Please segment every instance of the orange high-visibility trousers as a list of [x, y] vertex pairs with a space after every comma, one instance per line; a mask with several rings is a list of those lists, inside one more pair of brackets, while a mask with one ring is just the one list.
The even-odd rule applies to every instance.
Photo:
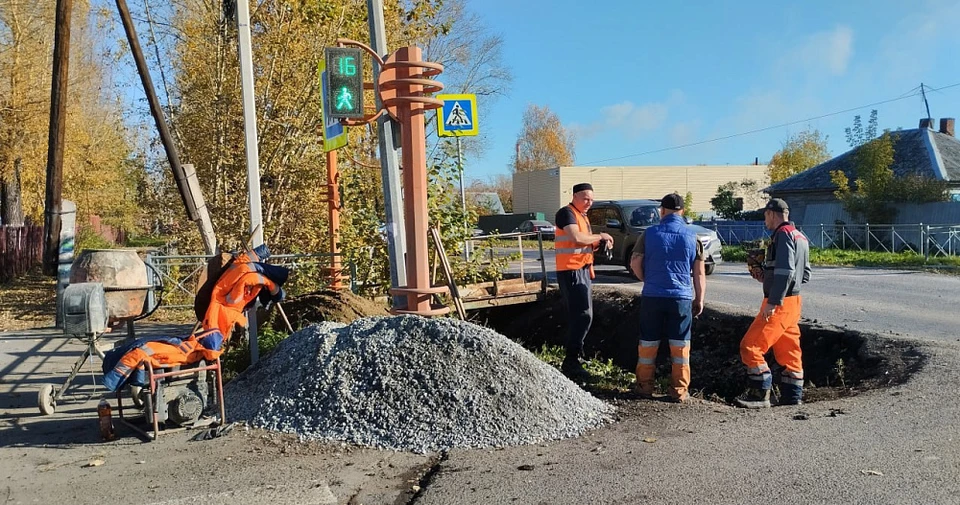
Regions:
[[772, 349], [777, 362], [786, 369], [782, 376], [782, 382], [791, 390], [796, 389], [798, 395], [803, 383], [803, 371], [801, 351], [799, 322], [802, 304], [801, 295], [785, 297], [769, 321], [763, 318], [762, 309], [768, 300], [764, 297], [760, 311], [745, 334], [740, 344], [741, 359], [747, 368], [748, 377], [753, 387], [760, 389], [770, 389], [772, 385], [772, 378], [769, 367], [764, 358], [764, 354]]

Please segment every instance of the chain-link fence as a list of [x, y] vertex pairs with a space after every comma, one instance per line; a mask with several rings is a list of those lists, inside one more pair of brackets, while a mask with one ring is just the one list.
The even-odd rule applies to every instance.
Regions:
[[[211, 256], [203, 255], [160, 255], [151, 253], [146, 256], [146, 263], [152, 267], [150, 275], [154, 276], [159, 275], [163, 285], [162, 307], [177, 308], [193, 307], [195, 293], [197, 292], [203, 271]], [[291, 276], [284, 285], [285, 292], [290, 296], [304, 294], [325, 288], [330, 284], [329, 270], [334, 256], [329, 253], [315, 253], [313, 254], [279, 254], [270, 256], [267, 263], [284, 266], [291, 269]], [[349, 263], [342, 266], [351, 279], [351, 290], [355, 290], [352, 280], [356, 277], [354, 265]], [[147, 306], [153, 306], [156, 302], [151, 298]], [[152, 279], [152, 284], [160, 284], [157, 279]]]

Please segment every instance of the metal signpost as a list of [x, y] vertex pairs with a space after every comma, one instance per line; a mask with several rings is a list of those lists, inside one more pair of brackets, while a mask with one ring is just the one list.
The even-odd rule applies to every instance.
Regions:
[[[462, 150], [460, 136], [477, 136], [479, 129], [476, 102], [476, 96], [472, 94], [441, 94], [436, 97], [444, 103], [438, 111], [437, 123], [438, 127], [438, 136], [443, 137], [456, 137], [457, 149], [457, 160], [462, 210], [466, 216], [465, 189], [463, 177]], [[464, 242], [464, 255], [469, 260], [469, 239]], [[466, 235], [470, 235], [469, 228]]]

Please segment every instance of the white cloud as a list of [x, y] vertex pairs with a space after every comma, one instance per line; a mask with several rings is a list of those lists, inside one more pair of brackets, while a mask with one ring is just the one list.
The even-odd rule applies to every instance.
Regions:
[[799, 63], [808, 71], [819, 72], [825, 71], [832, 75], [841, 75], [846, 73], [853, 55], [853, 48], [854, 34], [852, 28], [846, 25], [839, 25], [832, 30], [815, 33], [807, 37], [800, 46], [788, 56], [784, 63], [791, 65]]
[[601, 118], [589, 124], [571, 124], [570, 129], [581, 139], [590, 137], [610, 131], [619, 131], [626, 139], [634, 140], [647, 132], [661, 128], [665, 123], [669, 114], [669, 106], [665, 103], [654, 102], [638, 105], [630, 101], [625, 101], [604, 107], [600, 111]]

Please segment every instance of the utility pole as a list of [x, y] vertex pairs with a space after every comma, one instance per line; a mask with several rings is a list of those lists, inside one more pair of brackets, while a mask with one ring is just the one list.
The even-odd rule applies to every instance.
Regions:
[[46, 275], [57, 276], [59, 259], [62, 193], [62, 176], [68, 80], [70, 36], [70, 28], [72, 9], [72, 0], [57, 0], [56, 11], [50, 117], [48, 140], [48, 149], [45, 198], [45, 217], [43, 261], [43, 270]]
[[203, 201], [198, 182], [193, 182], [181, 162], [173, 136], [168, 126], [158, 97], [127, 5], [125, 0], [115, 0], [129, 46], [135, 62], [140, 80], [171, 169], [189, 219], [198, 225], [206, 253], [212, 255], [216, 247], [212, 224], [204, 204], [204, 209], [198, 209], [197, 201]]
[[[258, 146], [256, 113], [255, 104], [251, 38], [248, 0], [236, 0], [238, 31], [239, 53], [240, 64], [244, 120], [245, 143], [247, 167], [247, 179], [250, 217], [251, 243], [254, 249], [264, 243], [263, 237]], [[251, 365], [259, 361], [259, 352], [257, 338], [257, 322], [256, 311], [258, 303], [254, 304], [247, 312]]]
[[[386, 225], [391, 282], [391, 289], [407, 285], [405, 225], [401, 192], [401, 176], [396, 141], [399, 134], [399, 123], [385, 113], [378, 120], [379, 149], [386, 216]], [[372, 49], [383, 58], [388, 54], [382, 0], [367, 0], [368, 18]], [[393, 307], [403, 306], [406, 302], [403, 295], [394, 295]], [[380, 71], [379, 65], [373, 65], [373, 81], [378, 84]], [[374, 92], [377, 111], [382, 108], [379, 92]]]
[[928, 120], [930, 120], [932, 127], [932, 120], [928, 102], [925, 93], [925, 86], [922, 82], [921, 85], [921, 92], [926, 109], [927, 116]]

